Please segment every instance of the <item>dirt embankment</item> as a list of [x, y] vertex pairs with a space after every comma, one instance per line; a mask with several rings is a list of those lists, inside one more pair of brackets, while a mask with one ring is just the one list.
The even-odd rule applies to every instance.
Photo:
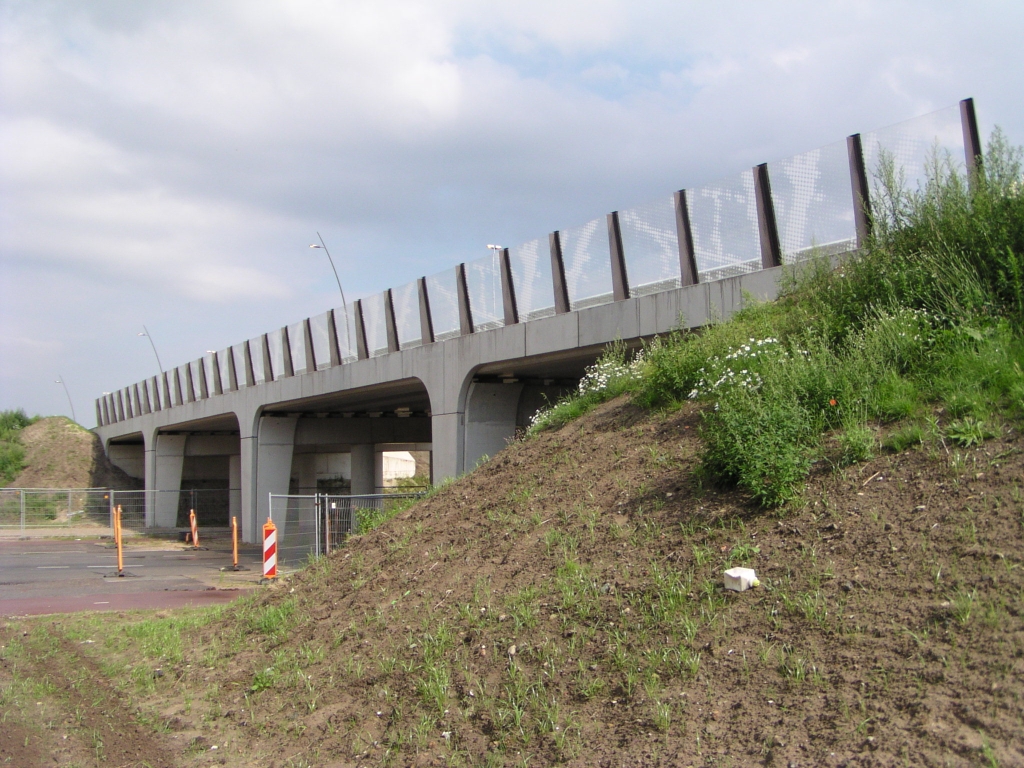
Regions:
[[46, 417], [21, 430], [20, 440], [25, 452], [25, 467], [9, 487], [32, 488], [89, 488], [108, 487], [118, 489], [133, 489], [141, 487], [138, 481], [110, 463], [103, 451], [100, 439], [97, 435], [64, 417]]
[[[695, 474], [700, 414], [690, 408], [665, 418], [617, 401], [555, 432], [512, 446], [476, 472], [265, 595], [262, 607], [194, 637], [195, 648], [215, 651], [228, 633], [247, 633], [294, 608], [297, 625], [284, 635], [255, 635], [203, 669], [178, 669], [179, 689], [163, 686], [153, 703], [196, 729], [245, 746], [221, 755], [237, 765], [442, 765], [446, 764], [616, 766], [757, 765], [1024, 765], [1024, 535], [1024, 441], [1013, 429], [969, 452], [925, 447], [836, 471], [822, 461], [801, 504], [775, 514], [758, 510], [737, 492], [701, 488]], [[758, 569], [763, 585], [742, 595], [721, 589], [721, 570], [740, 563]], [[218, 692], [189, 710], [173, 697], [191, 688]]]
[[[125, 670], [111, 682], [132, 699], [128, 723], [147, 722], [172, 734], [158, 740], [178, 766], [545, 766], [933, 766], [1024, 765], [1024, 438], [1013, 428], [969, 451], [933, 444], [840, 470], [818, 464], [800, 504], [766, 513], [735, 491], [701, 487], [697, 473], [700, 414], [691, 406], [668, 416], [641, 411], [620, 399], [554, 432], [512, 446], [468, 476], [215, 621], [185, 632], [183, 661], [170, 663], [114, 631], [110, 645], [62, 644], [72, 666]], [[741, 564], [757, 569], [762, 585], [742, 594], [722, 590], [722, 569]], [[59, 732], [48, 729], [25, 743], [43, 754], [63, 754]]]

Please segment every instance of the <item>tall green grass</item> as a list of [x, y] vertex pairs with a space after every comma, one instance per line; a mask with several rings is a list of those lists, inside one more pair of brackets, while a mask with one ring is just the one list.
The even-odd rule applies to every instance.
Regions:
[[654, 341], [637, 364], [626, 369], [600, 392], [580, 391], [541, 416], [540, 425], [556, 425], [606, 398], [631, 390], [636, 401], [649, 407], [674, 407], [690, 400], [702, 403], [703, 456], [700, 472], [705, 481], [740, 486], [762, 505], [775, 507], [797, 496], [813, 463], [826, 457], [841, 465], [870, 458], [881, 445], [879, 430], [945, 437], [960, 444], [974, 444], [996, 433], [1003, 419], [1024, 417], [1024, 187], [1020, 150], [1011, 148], [997, 131], [990, 142], [981, 171], [968, 181], [947, 156], [935, 155], [928, 167], [927, 181], [921, 189], [909, 190], [885, 158], [876, 184], [874, 232], [864, 252], [835, 266], [825, 257], [794, 271], [778, 302], [745, 308], [729, 322], [714, 325], [697, 334], [680, 332]]

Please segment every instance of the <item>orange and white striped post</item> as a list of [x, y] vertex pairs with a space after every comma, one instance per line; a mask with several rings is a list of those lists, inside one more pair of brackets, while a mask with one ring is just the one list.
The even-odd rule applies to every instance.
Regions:
[[115, 540], [117, 552], [117, 574], [120, 578], [124, 576], [123, 563], [123, 545], [121, 521], [122, 510], [119, 504], [115, 511]]
[[197, 518], [194, 509], [191, 509], [189, 519], [190, 519], [191, 537], [193, 548], [198, 549], [199, 547], [199, 542]]
[[264, 579], [271, 579], [276, 578], [277, 560], [277, 542], [276, 527], [273, 522], [269, 517], [263, 528], [263, 550], [264, 558], [263, 573]]

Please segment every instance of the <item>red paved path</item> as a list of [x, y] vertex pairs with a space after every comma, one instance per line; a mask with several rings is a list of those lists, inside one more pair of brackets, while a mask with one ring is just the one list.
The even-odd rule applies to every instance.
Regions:
[[168, 590], [114, 594], [96, 594], [80, 596], [65, 596], [0, 599], [0, 616], [38, 615], [87, 611], [161, 609], [218, 604], [229, 602], [242, 595], [246, 590], [231, 589], [227, 590]]

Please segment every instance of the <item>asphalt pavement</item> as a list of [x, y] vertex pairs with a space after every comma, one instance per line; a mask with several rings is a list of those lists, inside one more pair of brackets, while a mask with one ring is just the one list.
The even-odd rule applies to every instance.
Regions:
[[193, 550], [178, 542], [135, 537], [127, 540], [123, 556], [124, 576], [117, 577], [117, 553], [111, 541], [104, 539], [63, 540], [59, 539], [0, 540], [0, 616], [60, 613], [82, 610], [118, 610], [173, 607], [229, 601], [258, 584], [262, 567], [261, 550], [247, 546], [239, 552], [239, 564], [246, 569], [238, 572], [220, 570], [233, 564], [229, 542], [211, 540], [209, 548]]

